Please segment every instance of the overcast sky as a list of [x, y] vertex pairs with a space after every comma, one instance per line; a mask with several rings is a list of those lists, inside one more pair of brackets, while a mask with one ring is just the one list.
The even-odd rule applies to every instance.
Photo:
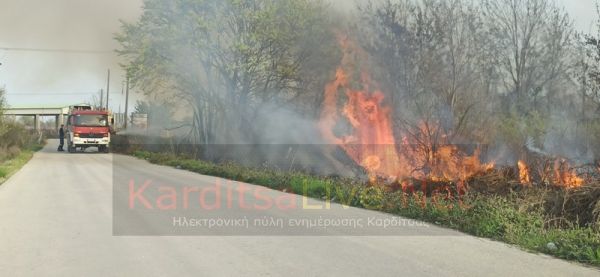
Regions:
[[[119, 30], [119, 19], [134, 22], [141, 12], [141, 0], [0, 0], [0, 47], [21, 48], [68, 49], [110, 51], [118, 47], [112, 35]], [[98, 95], [99, 90], [106, 87], [106, 72], [109, 67], [112, 71], [111, 96], [112, 109], [117, 111], [124, 101], [121, 96], [122, 82], [122, 73], [118, 65], [118, 58], [112, 53], [72, 53], [9, 51], [0, 49], [0, 86], [4, 86], [9, 94], [7, 97], [10, 105], [17, 106], [65, 105], [91, 100], [93, 95]], [[578, 30], [589, 32], [595, 17], [594, 0], [556, 0], [563, 5], [572, 17]], [[353, 0], [329, 0], [335, 3], [349, 5]]]
[[92, 95], [99, 95], [100, 88], [106, 88], [107, 70], [111, 68], [111, 101], [113, 110], [118, 110], [120, 103], [124, 103], [121, 98], [122, 80], [123, 73], [118, 66], [118, 59], [112, 50], [119, 47], [113, 38], [120, 26], [119, 19], [133, 21], [140, 15], [142, 0], [0, 0], [0, 47], [91, 50], [108, 51], [107, 53], [69, 53], [14, 51], [4, 51], [0, 49], [0, 86], [4, 85], [8, 94], [7, 98], [10, 105], [15, 106], [66, 105], [92, 100]]

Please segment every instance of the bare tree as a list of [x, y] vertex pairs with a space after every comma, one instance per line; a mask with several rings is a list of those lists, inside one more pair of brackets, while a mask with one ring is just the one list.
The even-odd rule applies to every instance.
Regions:
[[596, 22], [596, 34], [592, 34], [584, 35], [583, 37], [581, 50], [583, 53], [581, 59], [582, 73], [579, 75], [582, 87], [582, 101], [587, 103], [587, 100], [591, 100], [597, 107], [595, 108], [596, 113], [600, 112], [600, 2], [597, 2], [596, 9], [598, 18]]
[[503, 81], [507, 92], [510, 97], [509, 107], [515, 107], [521, 113], [528, 111], [530, 105], [536, 105], [539, 97], [548, 96], [557, 92], [551, 90], [567, 80], [567, 72], [572, 61], [570, 54], [573, 32], [572, 24], [566, 12], [549, 1], [545, 0], [485, 0], [482, 4], [485, 10], [485, 17], [490, 33], [489, 39], [495, 43], [496, 61], [504, 76]]
[[364, 39], [366, 48], [382, 68], [378, 75], [384, 76], [383, 82], [387, 84], [395, 111], [396, 122], [400, 122], [399, 128], [410, 126], [417, 131], [423, 131], [421, 123], [425, 122], [436, 131], [455, 138], [463, 136], [481, 136], [475, 131], [475, 126], [481, 126], [485, 119], [480, 111], [488, 109], [490, 93], [489, 66], [487, 61], [485, 29], [479, 8], [468, 1], [456, 0], [447, 1], [431, 0], [419, 1], [417, 5], [413, 1], [403, 0], [393, 1], [389, 0], [379, 5], [371, 3], [361, 9], [367, 30], [361, 32], [369, 34], [370, 38]]

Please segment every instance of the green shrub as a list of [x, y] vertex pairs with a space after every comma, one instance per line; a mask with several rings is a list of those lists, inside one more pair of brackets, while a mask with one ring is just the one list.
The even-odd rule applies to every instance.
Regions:
[[382, 210], [384, 206], [384, 192], [381, 188], [377, 187], [368, 187], [361, 190], [360, 194], [360, 205], [365, 208], [373, 210]]
[[309, 197], [321, 198], [330, 194], [331, 189], [331, 185], [328, 181], [308, 176], [293, 176], [290, 181], [290, 186], [293, 192]]
[[[583, 228], [575, 227], [572, 229], [552, 229], [544, 233], [544, 240], [538, 246], [537, 250], [545, 253], [550, 254], [566, 259], [579, 261], [597, 265], [600, 265], [600, 234], [591, 228]], [[549, 248], [545, 246], [552, 241], [556, 246], [555, 250]]]

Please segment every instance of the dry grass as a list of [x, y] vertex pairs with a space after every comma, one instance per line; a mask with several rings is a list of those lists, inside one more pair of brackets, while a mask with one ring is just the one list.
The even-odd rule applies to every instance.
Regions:
[[558, 225], [572, 224], [576, 224], [580, 226], [592, 227], [598, 230], [600, 227], [600, 181], [596, 181], [580, 187], [568, 189], [555, 190], [548, 194], [546, 201], [545, 210], [548, 215], [555, 218], [554, 223]]
[[543, 185], [539, 183], [531, 185], [523, 185], [518, 182], [515, 169], [509, 168], [498, 170], [494, 170], [472, 177], [468, 182], [470, 193], [493, 196], [507, 196], [513, 194], [517, 195], [516, 200], [520, 209], [527, 209], [533, 207], [541, 207], [544, 213], [548, 225], [554, 227], [576, 226], [585, 227], [592, 227], [600, 231], [600, 180], [590, 180], [583, 186], [574, 188], [570, 188], [548, 185]]

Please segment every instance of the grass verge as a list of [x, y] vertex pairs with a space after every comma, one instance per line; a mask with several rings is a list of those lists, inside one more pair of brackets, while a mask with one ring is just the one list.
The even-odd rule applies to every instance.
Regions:
[[376, 187], [370, 187], [351, 179], [319, 177], [297, 172], [284, 172], [267, 169], [248, 168], [233, 164], [216, 164], [198, 160], [183, 158], [176, 155], [143, 151], [134, 151], [133, 156], [157, 164], [170, 166], [206, 175], [214, 176], [300, 194], [319, 199], [329, 199], [342, 204], [379, 211], [429, 222], [438, 225], [455, 229], [473, 235], [492, 239], [516, 245], [524, 249], [596, 266], [600, 266], [600, 232], [597, 226], [582, 226], [575, 224], [558, 226], [551, 224], [552, 219], [545, 211], [544, 203], [540, 196], [545, 194], [543, 189], [532, 189], [528, 191], [515, 192], [505, 196], [496, 196], [477, 194], [468, 194], [459, 198], [445, 197], [441, 194], [426, 196], [419, 192], [409, 194], [401, 191], [392, 192]]
[[0, 162], [0, 186], [9, 178], [21, 168], [33, 157], [34, 153], [42, 149], [44, 145], [35, 145], [26, 148], [22, 150], [14, 157], [5, 161]]

